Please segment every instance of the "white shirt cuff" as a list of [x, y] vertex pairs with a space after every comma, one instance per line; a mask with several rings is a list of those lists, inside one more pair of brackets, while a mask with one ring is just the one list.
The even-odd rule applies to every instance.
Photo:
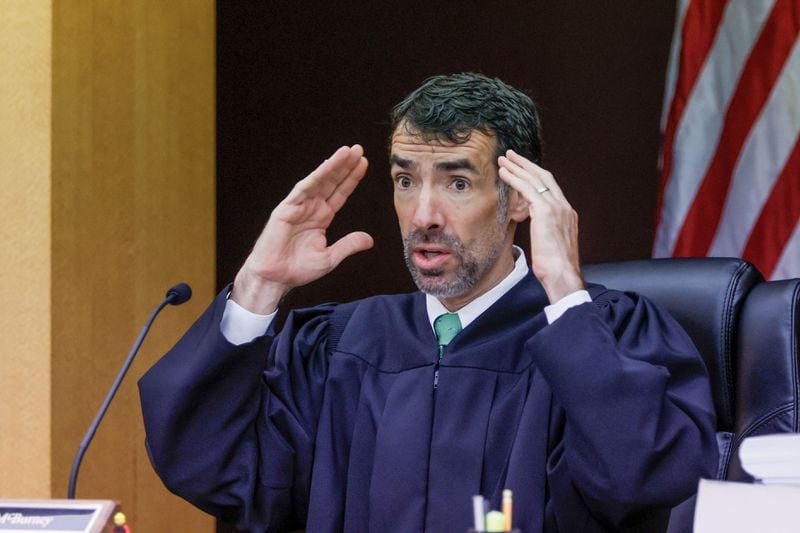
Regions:
[[569, 294], [553, 304], [546, 306], [544, 309], [549, 325], [557, 320], [566, 311], [570, 308], [587, 302], [592, 302], [591, 297], [587, 290], [579, 290]]
[[277, 314], [277, 310], [269, 315], [264, 315], [253, 313], [242, 307], [232, 300], [228, 298], [221, 322], [220, 328], [223, 335], [229, 343], [239, 345], [247, 343], [260, 336], [264, 335]]

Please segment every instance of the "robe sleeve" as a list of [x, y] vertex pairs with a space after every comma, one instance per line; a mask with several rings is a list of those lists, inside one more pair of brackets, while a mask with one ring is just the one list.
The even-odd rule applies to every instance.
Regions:
[[554, 424], [560, 426], [560, 440], [551, 444], [547, 472], [551, 497], [547, 513], [556, 522], [558, 530], [585, 530], [590, 522], [619, 531], [641, 523], [655, 513], [665, 517], [670, 507], [684, 500], [695, 491], [700, 477], [712, 477], [717, 460], [713, 403], [705, 366], [689, 337], [675, 321], [645, 298], [595, 287], [592, 291], [593, 301], [570, 309], [557, 321], [534, 336], [527, 345], [539, 369], [551, 387], [557, 412]]
[[231, 345], [220, 332], [220, 323], [225, 305], [225, 290], [172, 349], [143, 376], [139, 384], [146, 435], [146, 446], [155, 470], [169, 489], [205, 511], [247, 530], [267, 531], [292, 529], [302, 526], [306, 516], [317, 415], [328, 364], [326, 348], [330, 315], [334, 306], [323, 306], [290, 314], [280, 336], [271, 327], [265, 336], [240, 346]]

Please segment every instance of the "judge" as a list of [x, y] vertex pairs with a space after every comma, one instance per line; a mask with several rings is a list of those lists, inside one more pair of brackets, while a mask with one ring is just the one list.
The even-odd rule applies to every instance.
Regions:
[[[395, 204], [407, 265], [420, 291], [292, 311], [280, 332], [271, 323], [280, 301], [292, 289], [323, 277], [348, 256], [372, 247], [372, 237], [357, 231], [329, 244], [325, 231], [367, 171], [361, 146], [341, 147], [295, 187], [275, 209], [232, 285], [224, 290], [185, 335], [139, 382], [148, 446], [153, 465], [169, 489], [203, 509], [247, 531], [465, 532], [472, 524], [471, 496], [482, 493], [498, 509], [503, 488], [514, 491], [514, 526], [526, 532], [576, 532], [663, 528], [670, 508], [692, 494], [700, 477], [712, 475], [716, 459], [713, 407], [705, 367], [691, 342], [673, 319], [642, 297], [584, 284], [579, 267], [577, 217], [551, 174], [540, 166], [539, 120], [529, 97], [500, 81], [471, 73], [431, 78], [393, 109], [390, 159]], [[530, 259], [512, 242], [516, 226], [530, 216]]]

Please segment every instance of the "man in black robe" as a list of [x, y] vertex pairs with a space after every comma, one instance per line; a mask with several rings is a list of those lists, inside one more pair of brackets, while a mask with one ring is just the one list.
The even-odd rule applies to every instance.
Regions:
[[[356, 231], [329, 245], [325, 230], [365, 174], [367, 163], [360, 146], [342, 147], [297, 185], [274, 211], [231, 287], [224, 290], [178, 344], [142, 378], [140, 384], [148, 447], [154, 467], [170, 489], [205, 510], [250, 531], [281, 531], [304, 526], [309, 531], [466, 531], [472, 522], [471, 495], [482, 494], [497, 507], [505, 487], [515, 494], [514, 526], [524, 531], [602, 531], [664, 527], [669, 508], [692, 494], [700, 477], [712, 475], [716, 461], [713, 408], [705, 368], [690, 340], [673, 320], [644, 299], [584, 283], [579, 270], [577, 217], [550, 173], [540, 167], [539, 121], [529, 97], [501, 82], [471, 73], [431, 78], [394, 108], [391, 143], [391, 178], [407, 264], [420, 292], [293, 311], [280, 333], [271, 324], [278, 305], [288, 291], [324, 276], [348, 256], [373, 246], [370, 235]], [[515, 226], [530, 216], [531, 261], [513, 243]]]

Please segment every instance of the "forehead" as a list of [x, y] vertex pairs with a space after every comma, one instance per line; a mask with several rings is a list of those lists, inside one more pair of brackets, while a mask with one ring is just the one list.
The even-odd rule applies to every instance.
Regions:
[[468, 139], [462, 143], [454, 143], [435, 137], [424, 136], [420, 133], [401, 124], [395, 130], [392, 136], [390, 152], [392, 156], [401, 156], [414, 159], [421, 158], [432, 158], [436, 159], [454, 157], [471, 160], [476, 166], [494, 162], [497, 142], [495, 137], [476, 130], [472, 130]]

